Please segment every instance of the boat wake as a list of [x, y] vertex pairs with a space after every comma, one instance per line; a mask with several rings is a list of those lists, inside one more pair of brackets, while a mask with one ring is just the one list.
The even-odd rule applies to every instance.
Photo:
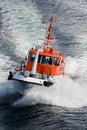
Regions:
[[85, 98], [87, 97], [86, 90], [87, 92], [87, 88], [84, 87], [86, 86], [82, 86], [78, 83], [73, 81], [70, 77], [66, 76], [65, 76], [61, 78], [58, 78], [56, 84], [53, 86], [49, 88], [42, 87], [44, 88], [37, 86], [39, 87], [35, 87], [35, 86], [30, 90], [26, 92], [25, 96], [21, 99], [14, 103], [14, 106], [21, 106], [34, 105], [39, 103], [53, 105], [65, 107], [69, 107], [74, 108], [82, 107], [86, 105], [87, 105], [87, 100]]

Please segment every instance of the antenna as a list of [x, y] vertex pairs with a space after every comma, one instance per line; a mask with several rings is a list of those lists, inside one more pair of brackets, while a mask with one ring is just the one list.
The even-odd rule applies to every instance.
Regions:
[[54, 21], [54, 17], [52, 16], [49, 21], [50, 21], [50, 24], [48, 28], [47, 33], [45, 45], [49, 46], [50, 45], [52, 40], [54, 39], [53, 34], [53, 26], [52, 25]]

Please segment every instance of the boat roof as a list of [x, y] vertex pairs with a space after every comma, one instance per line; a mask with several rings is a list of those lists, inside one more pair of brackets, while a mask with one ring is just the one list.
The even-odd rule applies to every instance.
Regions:
[[[61, 54], [55, 53], [51, 53], [47, 50], [43, 50], [45, 51], [39, 51], [39, 55], [51, 57], [56, 58], [61, 58]], [[36, 54], [37, 50], [36, 52], [36, 49], [33, 49], [29, 51], [30, 53], [35, 54]]]

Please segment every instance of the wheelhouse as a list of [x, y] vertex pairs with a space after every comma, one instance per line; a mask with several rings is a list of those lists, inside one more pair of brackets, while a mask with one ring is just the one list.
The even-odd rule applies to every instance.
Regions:
[[[64, 74], [64, 58], [63, 54], [53, 53], [53, 52], [52, 50], [49, 54], [49, 49], [48, 51], [46, 50], [42, 51], [40, 51], [38, 56], [38, 60], [36, 72], [40, 74], [47, 74], [45, 75], [49, 74], [55, 76], [62, 74]], [[33, 64], [36, 54], [36, 50], [32, 49], [29, 51], [27, 64], [26, 69], [27, 71], [31, 71], [32, 69]]]

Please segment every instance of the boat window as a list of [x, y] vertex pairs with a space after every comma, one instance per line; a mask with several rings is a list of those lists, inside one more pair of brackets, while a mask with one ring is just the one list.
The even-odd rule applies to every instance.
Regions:
[[49, 64], [52, 65], [52, 57], [50, 57], [49, 60]]
[[38, 63], [45, 64], [53, 65], [52, 64], [52, 58], [51, 57], [43, 56], [39, 55], [38, 59]]
[[51, 65], [58, 66], [59, 64], [59, 60], [60, 59], [51, 57], [45, 56], [43, 56], [39, 55], [38, 59], [38, 63]]
[[44, 56], [39, 55], [38, 59], [38, 63], [45, 64], [46, 62], [46, 57]]
[[46, 64], [52, 65], [52, 58], [50, 57], [46, 57]]
[[33, 62], [35, 58], [36, 54], [29, 54], [28, 59], [28, 61]]
[[58, 66], [59, 64], [59, 59], [57, 58], [53, 58], [53, 65]]
[[42, 56], [40, 54], [38, 57], [38, 63], [41, 63]]
[[31, 53], [29, 53], [28, 57], [28, 61], [30, 61]]
[[42, 64], [46, 64], [46, 57], [44, 56], [42, 56], [42, 61], [41, 62]]

